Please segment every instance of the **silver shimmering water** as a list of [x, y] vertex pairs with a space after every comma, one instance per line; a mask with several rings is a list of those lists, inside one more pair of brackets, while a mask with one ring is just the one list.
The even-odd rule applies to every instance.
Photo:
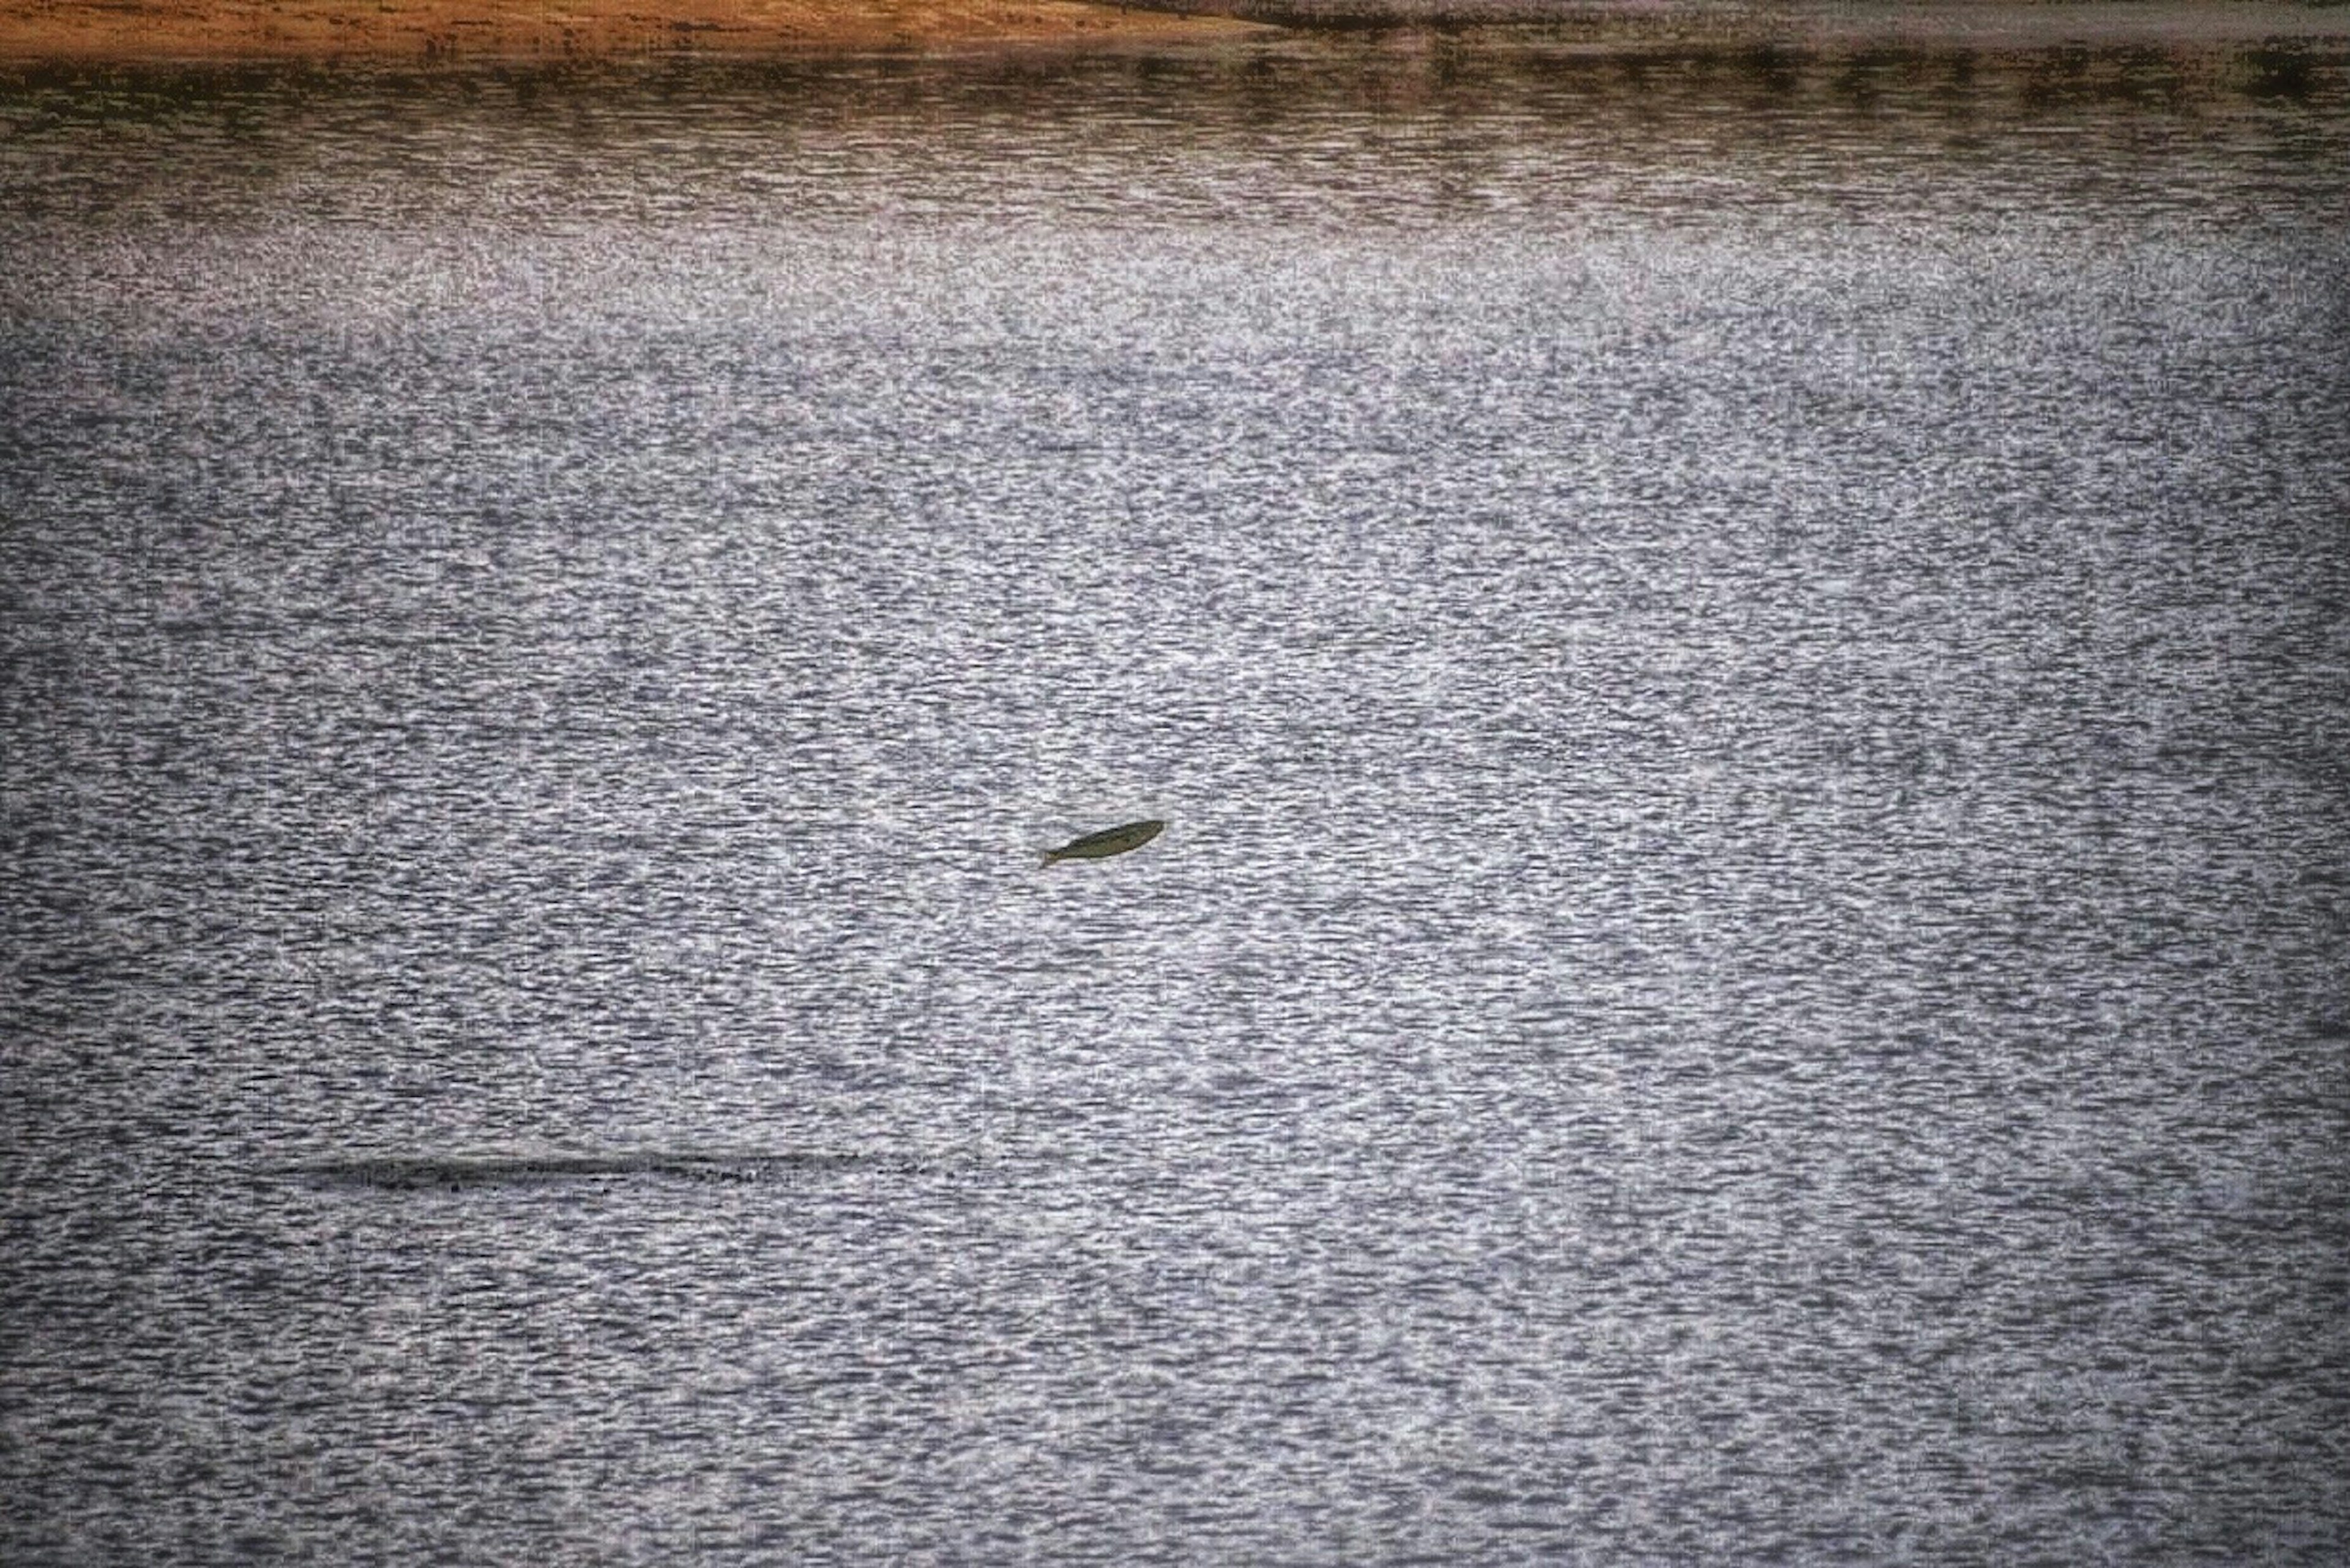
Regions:
[[[19, 78], [0, 94], [0, 1557], [11, 1563], [2338, 1563], [2350, 1546], [2350, 90], [2331, 55], [1601, 55], [1370, 42], [1150, 57], [433, 78]], [[1042, 847], [1145, 815], [1170, 826], [1134, 855], [1038, 871]]]

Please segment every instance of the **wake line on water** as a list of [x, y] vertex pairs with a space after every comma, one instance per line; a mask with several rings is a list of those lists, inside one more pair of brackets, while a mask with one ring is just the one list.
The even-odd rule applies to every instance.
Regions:
[[639, 1151], [629, 1153], [574, 1155], [376, 1157], [309, 1162], [289, 1168], [288, 1174], [327, 1185], [407, 1191], [528, 1187], [631, 1179], [662, 1179], [741, 1185], [835, 1173], [922, 1174], [939, 1168], [940, 1162], [908, 1154], [808, 1151], [725, 1153]]

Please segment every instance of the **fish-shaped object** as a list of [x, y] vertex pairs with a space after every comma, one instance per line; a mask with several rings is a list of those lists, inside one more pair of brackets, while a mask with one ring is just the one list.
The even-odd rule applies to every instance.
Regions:
[[1135, 849], [1158, 836], [1166, 824], [1156, 819], [1133, 822], [1083, 836], [1058, 848], [1045, 851], [1044, 861], [1045, 867], [1066, 858], [1101, 858]]

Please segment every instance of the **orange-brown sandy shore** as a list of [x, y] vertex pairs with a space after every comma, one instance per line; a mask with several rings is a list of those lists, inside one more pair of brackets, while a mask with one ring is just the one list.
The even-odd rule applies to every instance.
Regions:
[[1541, 20], [1555, 38], [1608, 46], [1782, 44], [1834, 48], [1877, 46], [2036, 49], [2064, 44], [2189, 47], [2281, 39], [2350, 47], [2350, 0], [1139, 0], [1130, 5], [1113, 0], [0, 0], [0, 65], [265, 61], [388, 63], [591, 59], [685, 54], [754, 56], [841, 50], [934, 50], [1024, 45], [1088, 47], [1231, 40], [1295, 27], [1358, 26], [1377, 19], [1406, 28], [1435, 21]]
[[457, 62], [468, 59], [599, 59], [675, 53], [754, 55], [843, 49], [931, 49], [997, 45], [1148, 42], [1228, 37], [1264, 30], [1239, 21], [1075, 0], [0, 0], [0, 62], [161, 63], [177, 61]]

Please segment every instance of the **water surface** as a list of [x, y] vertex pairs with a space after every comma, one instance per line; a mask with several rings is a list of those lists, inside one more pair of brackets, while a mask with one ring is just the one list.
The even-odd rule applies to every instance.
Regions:
[[[2335, 1563], [2350, 1542], [2345, 763], [2350, 753], [2350, 89], [2323, 50], [1747, 53], [1443, 46], [1422, 39], [1162, 55], [527, 74], [18, 78], [0, 96], [0, 906], [8, 1178], [0, 1205], [0, 1555], [10, 1561]], [[1038, 870], [1043, 847], [1143, 815], [1170, 826], [1134, 855]]]

